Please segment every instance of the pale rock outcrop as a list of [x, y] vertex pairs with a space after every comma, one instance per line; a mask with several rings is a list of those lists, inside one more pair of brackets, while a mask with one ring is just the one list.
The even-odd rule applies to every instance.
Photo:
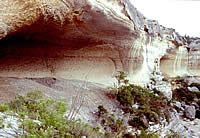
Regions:
[[198, 119], [196, 119], [192, 121], [189, 119], [184, 118], [183, 120], [181, 116], [180, 118], [180, 113], [175, 112], [177, 111], [173, 111], [168, 113], [170, 118], [169, 119], [168, 121], [164, 120], [160, 123], [162, 124], [155, 125], [150, 127], [149, 130], [155, 132], [155, 131], [160, 134], [160, 137], [166, 137], [168, 135], [179, 137], [187, 137], [196, 138], [200, 136], [200, 130], [199, 126], [200, 124], [200, 120]]
[[179, 108], [181, 111], [184, 111], [184, 108], [183, 108], [181, 103], [176, 101], [175, 103], [175, 107]]
[[193, 120], [195, 119], [196, 112], [195, 107], [196, 106], [187, 106], [184, 111], [185, 116], [190, 119]]
[[13, 138], [17, 136], [23, 135], [26, 132], [24, 131], [20, 128], [20, 119], [16, 117], [18, 116], [18, 115], [14, 113], [11, 112], [7, 113], [1, 113], [0, 111], [0, 119], [2, 120], [1, 125], [2, 128], [0, 130], [0, 137], [6, 137]]
[[188, 90], [192, 92], [200, 92], [198, 88], [194, 86], [192, 87], [188, 87]]
[[[123, 71], [128, 73], [130, 81], [138, 84], [143, 85], [149, 82], [150, 73], [154, 70], [155, 61], [159, 62], [162, 57], [167, 54], [169, 49], [174, 49], [176, 44], [181, 46], [182, 38], [177, 34], [174, 29], [169, 29], [159, 25], [157, 21], [148, 20], [131, 4], [129, 0], [113, 1], [101, 0], [103, 1], [93, 0], [86, 0], [76, 1], [68, 0], [62, 1], [56, 0], [50, 1], [27, 1], [13, 2], [13, 0], [8, 0], [7, 7], [3, 9], [0, 15], [5, 31], [1, 31], [2, 39], [6, 34], [7, 36], [1, 43], [1, 48], [0, 48], [2, 60], [0, 67], [0, 76], [9, 77], [60, 77], [68, 79], [88, 80], [88, 81], [101, 83], [107, 85], [112, 85], [115, 81], [114, 76], [117, 71]], [[1, 2], [0, 5], [5, 6], [5, 2]]]
[[[9, 30], [15, 30], [17, 36], [21, 37], [21, 41], [33, 39], [36, 43], [21, 43], [18, 41], [10, 44], [6, 41], [12, 41], [12, 39], [5, 40], [6, 42], [1, 42], [3, 61], [1, 64], [1, 76], [24, 77], [39, 77], [52, 76], [73, 79], [86, 80], [96, 82], [100, 82], [106, 84], [112, 80], [113, 74], [117, 71], [122, 70], [128, 72], [130, 69], [129, 65], [133, 62], [130, 56], [133, 43], [138, 34], [134, 29], [134, 24], [124, 14], [120, 13], [121, 11], [116, 12], [113, 8], [117, 7], [122, 10], [124, 8], [115, 2], [113, 7], [111, 2], [102, 2], [94, 0], [90, 1], [89, 0], [85, 1], [81, 1], [65, 1], [64, 5], [72, 5], [69, 7], [66, 6], [66, 13], [63, 15], [59, 13], [60, 8], [57, 9], [50, 5], [51, 9], [55, 9], [52, 14], [53, 16], [55, 12], [57, 12], [54, 17], [51, 17], [51, 11], [44, 9], [47, 7], [37, 7], [29, 11], [29, 7], [25, 4], [23, 8], [25, 12], [31, 14], [28, 16], [24, 15], [28, 21], [29, 17], [32, 22], [28, 27], [20, 27], [21, 24], [18, 25], [18, 22], [25, 23], [22, 18], [13, 18], [13, 24], [9, 23], [5, 23], [14, 29], [7, 30], [7, 35], [13, 32]], [[21, 11], [3, 11], [8, 13], [2, 16], [6, 19], [10, 19], [9, 15], [12, 14], [19, 16], [23, 13], [20, 6], [15, 5]], [[55, 19], [57, 14], [63, 18], [63, 22], [59, 24], [59, 22], [52, 20]], [[36, 1], [35, 1], [37, 6], [43, 5]], [[19, 25], [20, 30], [14, 26]], [[15, 39], [15, 35], [10, 37]], [[38, 12], [36, 18], [34, 15]], [[63, 4], [61, 0], [59, 4]], [[130, 62], [126, 60], [130, 58]], [[44, 42], [46, 43], [41, 43], [40, 41]], [[2, 47], [8, 47], [5, 49]]]
[[200, 59], [200, 50], [199, 48], [200, 44], [193, 42], [192, 43], [181, 46], [173, 50], [170, 50], [167, 55], [164, 56], [161, 60], [161, 71], [165, 73], [166, 73], [167, 76], [171, 77], [188, 75], [189, 76], [199, 77], [200, 72]]

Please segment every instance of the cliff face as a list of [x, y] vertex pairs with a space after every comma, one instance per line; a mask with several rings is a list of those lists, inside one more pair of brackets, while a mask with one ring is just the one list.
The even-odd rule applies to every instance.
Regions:
[[[92, 0], [82, 0], [77, 2], [69, 0], [63, 1], [31, 1], [17, 1], [9, 0], [0, 2], [2, 8], [0, 16], [1, 20], [0, 32], [1, 46], [1, 51], [0, 76], [13, 77], [60, 77], [70, 79], [86, 80], [111, 85], [114, 80], [113, 76], [118, 71], [123, 71], [129, 73], [129, 79], [135, 83], [142, 84], [149, 82], [149, 76], [156, 66], [160, 65], [160, 60], [163, 56], [168, 54], [168, 49], [174, 49], [178, 46], [183, 45], [183, 38], [176, 33], [174, 29], [168, 29], [158, 24], [158, 22], [146, 19], [128, 0], [114, 1], [100, 0], [102, 1]], [[171, 71], [166, 70], [165, 66], [167, 61], [162, 60], [163, 73], [167, 74]], [[175, 71], [179, 72], [177, 67]], [[176, 58], [171, 61], [175, 62]]]
[[200, 52], [199, 47], [200, 45], [194, 41], [194, 42], [184, 46], [181, 46], [175, 49], [169, 51], [168, 54], [161, 59], [161, 71], [166, 73], [167, 75], [171, 77], [187, 75], [192, 76], [199, 77], [200, 72], [199, 71], [199, 58]]
[[[12, 29], [7, 29], [7, 32], [3, 32], [1, 36], [6, 33], [9, 35], [1, 43], [2, 58], [1, 67], [1, 76], [30, 77], [39, 77], [52, 76], [73, 79], [86, 79], [90, 81], [103, 81], [107, 79], [110, 80], [113, 73], [118, 70], [128, 71], [129, 63], [126, 59], [129, 58], [130, 53], [129, 51], [132, 47], [133, 43], [137, 38], [138, 33], [134, 29], [134, 24], [123, 14], [118, 11], [117, 14], [112, 7], [110, 2], [109, 5], [96, 1], [78, 1], [80, 2], [67, 1], [64, 3], [61, 1], [57, 1], [61, 4], [64, 4], [66, 11], [64, 14], [61, 9], [55, 9], [55, 14], [53, 18], [51, 14], [52, 11], [43, 13], [43, 11], [47, 10], [42, 7], [35, 8], [32, 12], [28, 11], [31, 14], [39, 11], [37, 18], [33, 18], [30, 16], [26, 16], [27, 20], [30, 17], [33, 23], [28, 26], [22, 27], [17, 24], [23, 22], [23, 20], [17, 18], [13, 20], [13, 24], [2, 22]], [[19, 13], [14, 12], [7, 15], [13, 14], [17, 17], [21, 15], [21, 7]], [[113, 3], [121, 9], [123, 9], [117, 3]], [[4, 14], [3, 18], [11, 18]], [[26, 12], [27, 5], [24, 5], [24, 9]], [[37, 7], [41, 3], [36, 3]], [[69, 7], [66, 5], [72, 5]], [[52, 5], [48, 8], [50, 9]], [[14, 27], [19, 26], [19, 28]]]
[[[0, 2], [2, 8], [0, 16], [1, 20], [0, 51], [1, 51], [0, 74], [1, 77], [36, 78], [50, 77], [79, 80], [85, 80], [110, 86], [116, 81], [114, 77], [117, 71], [128, 72], [128, 79], [132, 82], [144, 86], [150, 83], [150, 88], [156, 88], [163, 92], [170, 100], [172, 96], [171, 85], [163, 82], [163, 75], [166, 77], [174, 77], [178, 75], [187, 75], [198, 76], [199, 72], [198, 58], [199, 52], [198, 39], [190, 40], [189, 38], [180, 36], [174, 29], [165, 28], [156, 21], [145, 18], [128, 0], [114, 1], [109, 1], [105, 0], [99, 1], [95, 0], [69, 1], [71, 0], [61, 1], [56, 0], [54, 1], [17, 1], [9, 0]], [[157, 81], [152, 83], [152, 78]]]

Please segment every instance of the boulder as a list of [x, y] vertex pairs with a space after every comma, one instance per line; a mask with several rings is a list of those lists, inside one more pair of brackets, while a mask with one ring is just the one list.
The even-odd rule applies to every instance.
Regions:
[[186, 103], [183, 101], [182, 100], [181, 105], [184, 109], [186, 107]]
[[195, 106], [195, 109], [198, 109], [199, 107], [198, 103], [197, 102], [193, 102], [189, 105], [191, 105]]
[[182, 106], [180, 102], [176, 101], [175, 104], [176, 107], [181, 108]]
[[175, 103], [175, 107], [176, 107], [181, 110], [183, 111], [185, 109], [183, 108], [181, 103], [176, 101]]
[[188, 87], [188, 90], [192, 92], [200, 92], [198, 88], [194, 86], [192, 87]]
[[184, 111], [184, 115], [191, 120], [194, 120], [195, 118], [196, 113], [195, 106], [186, 106], [185, 110]]
[[[188, 75], [190, 76], [186, 75], [184, 76], [183, 77], [185, 82], [189, 85], [190, 85], [194, 83], [195, 83], [199, 84], [200, 82], [200, 80], [196, 77], [193, 75], [191, 76], [192, 75]], [[197, 60], [196, 65], [198, 62]], [[194, 56], [194, 55], [193, 54], [193, 56]]]

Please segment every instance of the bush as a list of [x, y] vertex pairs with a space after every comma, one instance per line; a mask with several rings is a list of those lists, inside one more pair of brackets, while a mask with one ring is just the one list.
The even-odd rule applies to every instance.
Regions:
[[9, 106], [5, 104], [1, 104], [0, 107], [0, 112], [4, 112], [8, 110]]
[[[149, 123], [150, 121], [155, 123], [155, 124], [159, 123], [160, 119], [163, 115], [162, 113], [163, 109], [168, 108], [167, 102], [167, 98], [159, 91], [155, 89], [154, 92], [153, 92], [149, 90], [133, 84], [125, 83], [124, 82], [126, 79], [124, 73], [120, 72], [119, 76], [115, 76], [117, 77], [119, 83], [120, 83], [116, 93], [115, 92], [118, 101], [119, 101], [125, 113], [130, 113], [131, 115], [131, 119], [129, 120], [129, 124], [136, 128], [140, 129], [143, 128], [147, 129], [149, 127]], [[139, 105], [138, 106], [137, 110], [133, 105], [135, 104]]]
[[168, 135], [167, 134], [167, 138], [181, 138], [181, 136], [176, 132], [170, 129], [170, 131]]
[[179, 85], [179, 88], [176, 88], [173, 92], [173, 100], [176, 100], [182, 102], [180, 101], [184, 101], [188, 104], [189, 104], [196, 98], [200, 98], [200, 93], [198, 92], [193, 92], [189, 91], [188, 87], [193, 87], [193, 86], [198, 88], [198, 89], [200, 88], [200, 84], [196, 83], [191, 83], [193, 84], [189, 85], [185, 82], [183, 78], [179, 77], [177, 77], [173, 79], [175, 80], [173, 81], [177, 82], [175, 83]]
[[189, 102], [193, 101], [196, 96], [197, 98], [197, 94], [194, 92], [187, 91], [189, 90], [186, 88], [178, 88], [173, 91], [173, 96], [175, 100]]
[[98, 105], [98, 112], [97, 112], [99, 117], [103, 115], [108, 113], [108, 111], [102, 106], [104, 105], [100, 105], [99, 107]]
[[185, 81], [183, 77], [178, 76], [174, 78], [173, 77], [172, 81], [175, 81], [176, 84], [179, 84], [183, 87], [188, 87], [188, 85]]
[[69, 120], [65, 115], [66, 110], [67, 112], [67, 105], [62, 98], [61, 100], [60, 100], [56, 102], [52, 98], [48, 98], [46, 99], [42, 97], [42, 93], [39, 91], [35, 91], [37, 92], [32, 92], [28, 93], [26, 97], [18, 96], [15, 100], [8, 104], [2, 105], [0, 105], [1, 109], [1, 111], [10, 110], [18, 114], [21, 121], [21, 127], [25, 133], [24, 133], [23, 137], [80, 137], [84, 135], [88, 135], [90, 134], [95, 136], [95, 137], [100, 135], [93, 129], [87, 125], [82, 123], [79, 121], [75, 121]]
[[98, 117], [97, 119], [101, 124], [102, 128], [103, 126], [104, 132], [106, 134], [103, 134], [107, 137], [122, 137], [126, 130], [126, 125], [124, 123], [123, 119], [118, 118], [118, 116], [115, 116], [115, 115], [108, 112], [107, 109], [105, 109], [102, 105], [98, 107], [98, 111], [96, 113]]

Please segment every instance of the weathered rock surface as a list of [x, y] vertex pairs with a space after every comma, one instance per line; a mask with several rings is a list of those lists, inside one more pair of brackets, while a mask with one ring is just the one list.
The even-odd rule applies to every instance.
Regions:
[[114, 110], [112, 109], [118, 110], [118, 108], [119, 104], [114, 101], [110, 100], [111, 99], [107, 96], [108, 92], [107, 89], [105, 89], [103, 85], [99, 84], [92, 83], [84, 81], [72, 80], [67, 80], [60, 78], [32, 78], [27, 79], [11, 78], [2, 78], [1, 76], [0, 81], [0, 101], [1, 103], [6, 102], [8, 102], [12, 100], [18, 95], [20, 95], [25, 96], [28, 92], [32, 92], [36, 90], [42, 91], [44, 96], [50, 97], [50, 96], [57, 100], [58, 100], [62, 97], [68, 104], [68, 110], [70, 111], [75, 108], [81, 106], [81, 109], [79, 113], [72, 117], [79, 118], [84, 122], [89, 123], [94, 125], [97, 123], [93, 122], [95, 119], [93, 115], [99, 105], [104, 105], [105, 108], [111, 111]]
[[196, 119], [195, 118], [196, 113], [195, 106], [186, 106], [185, 110], [184, 111], [185, 116], [190, 119], [192, 120]]
[[192, 92], [200, 92], [198, 88], [194, 86], [192, 87], [188, 87], [188, 90]]
[[200, 126], [200, 120], [198, 119], [196, 119], [192, 121], [188, 119], [183, 119], [180, 115], [180, 114], [175, 111], [171, 111], [173, 112], [169, 112], [169, 115], [170, 119], [168, 123], [166, 120], [163, 120], [161, 124], [162, 125], [156, 125], [151, 127], [150, 129], [151, 131], [155, 131], [159, 133], [161, 137], [166, 137], [166, 135], [170, 134], [171, 136], [180, 137], [188, 137], [195, 138], [200, 137], [200, 129], [199, 124]]
[[200, 44], [192, 45], [194, 44], [185, 44], [187, 45], [180, 46], [177, 48], [169, 51], [167, 55], [164, 56], [161, 60], [161, 71], [167, 73], [165, 74], [171, 77], [188, 75], [189, 76], [195, 76], [199, 78], [200, 70], [200, 59], [200, 48], [199, 50]]
[[[1, 113], [0, 111], [0, 118], [2, 121], [1, 127], [2, 127], [0, 130], [0, 137], [4, 138], [6, 137], [13, 138], [17, 136], [21, 135], [25, 133], [22, 129], [19, 128], [20, 124], [20, 119], [15, 116], [17, 115], [11, 112], [9, 113]], [[3, 124], [3, 127], [2, 126]]]
[[153, 90], [155, 89], [163, 93], [164, 96], [168, 98], [168, 100], [171, 100], [172, 98], [172, 89], [171, 84], [167, 81], [162, 80], [164, 79], [164, 76], [163, 75], [158, 68], [160, 66], [156, 66], [155, 70], [154, 71], [151, 75], [150, 79], [151, 79], [150, 83], [148, 85], [152, 91]]
[[46, 1], [28, 1], [18, 2], [11, 0], [0, 2], [2, 9], [0, 14], [2, 31], [0, 39], [4, 38], [1, 42], [0, 52], [1, 50], [0, 76], [9, 77], [60, 77], [68, 79], [86, 80], [103, 84], [110, 85], [114, 83], [113, 75], [118, 71], [123, 71], [129, 73], [129, 79], [133, 82], [143, 85], [145, 83], [149, 82], [149, 77], [155, 66], [155, 61], [159, 61], [166, 54], [169, 49], [175, 48], [175, 45], [182, 45], [183, 38], [176, 33], [174, 29], [169, 29], [159, 25], [157, 21], [148, 20], [131, 4], [129, 0], [113, 1], [101, 0], [103, 1], [91, 0], [86, 0], [74, 1], [70, 0], [60, 1], [54, 0], [50, 2]]

